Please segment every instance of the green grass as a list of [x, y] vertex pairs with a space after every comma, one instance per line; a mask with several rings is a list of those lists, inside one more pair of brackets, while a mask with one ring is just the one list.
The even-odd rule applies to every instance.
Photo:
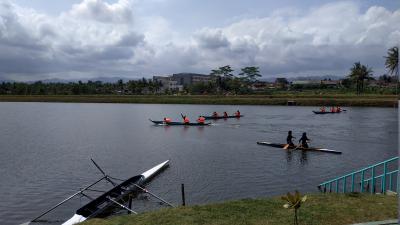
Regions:
[[[247, 199], [215, 204], [197, 206], [162, 209], [158, 211], [144, 213], [137, 215], [116, 216], [109, 219], [94, 219], [86, 221], [81, 225], [152, 225], [156, 224], [161, 225], [189, 225], [196, 224], [219, 225], [254, 224], [252, 225], [276, 225], [293, 224], [293, 211], [283, 208], [284, 201], [277, 197], [266, 199]], [[307, 200], [301, 208], [299, 212], [299, 223], [302, 225], [339, 225], [382, 220], [393, 219], [397, 218], [397, 196], [376, 195], [362, 194], [353, 196], [341, 194], [314, 194], [308, 196]]]
[[343, 106], [369, 106], [392, 107], [397, 106], [397, 96], [393, 95], [385, 95], [367, 94], [359, 96], [352, 94], [323, 94], [321, 95], [313, 93], [284, 93], [286, 94], [262, 95], [243, 95], [229, 96], [207, 95], [182, 95], [178, 96], [156, 95], [126, 95], [122, 96], [118, 95], [32, 95], [28, 96], [8, 95], [0, 95], [0, 101], [7, 102], [66, 102], [89, 103], [146, 103], [169, 104], [211, 104], [234, 105], [287, 105], [287, 101], [292, 100], [296, 101], [296, 104], [302, 106], [338, 105]]

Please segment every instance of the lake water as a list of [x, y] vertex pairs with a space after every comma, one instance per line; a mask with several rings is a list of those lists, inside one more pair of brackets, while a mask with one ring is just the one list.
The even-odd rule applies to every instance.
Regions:
[[[180, 184], [185, 183], [187, 204], [201, 204], [236, 199], [274, 196], [283, 194], [288, 191], [317, 192], [319, 183], [397, 155], [398, 137], [398, 114], [395, 108], [367, 108], [349, 107], [345, 113], [328, 115], [315, 115], [311, 112], [315, 107], [251, 106], [127, 104], [31, 103], [0, 103], [0, 224], [17, 224], [29, 221], [45, 210], [87, 185], [97, 180], [101, 175], [91, 162], [91, 157], [111, 176], [125, 179], [138, 174], [165, 160], [170, 159], [170, 167], [154, 179], [147, 188], [170, 202], [180, 204]], [[246, 116], [240, 119], [219, 120], [209, 127], [154, 126], [148, 119], [162, 119], [165, 115], [180, 121], [180, 113], [186, 114], [193, 120], [200, 114], [210, 114], [215, 111], [232, 113], [238, 109]], [[257, 145], [257, 141], [285, 142], [287, 130], [293, 130], [294, 136], [299, 138], [304, 130], [312, 140], [311, 145], [342, 151], [341, 155], [313, 152], [287, 152], [281, 149]], [[78, 197], [42, 219], [58, 223], [72, 216], [77, 208], [87, 201]], [[161, 207], [155, 199], [141, 199], [133, 202], [133, 210], [142, 211], [157, 209]], [[97, 189], [110, 189], [111, 185], [103, 183]]]

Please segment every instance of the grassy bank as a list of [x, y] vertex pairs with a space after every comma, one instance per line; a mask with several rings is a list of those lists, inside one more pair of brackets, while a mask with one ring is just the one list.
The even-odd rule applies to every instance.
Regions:
[[[252, 199], [242, 200], [216, 204], [168, 209], [163, 209], [158, 211], [139, 214], [131, 216], [127, 215], [113, 217], [107, 220], [101, 219], [93, 219], [83, 223], [83, 225], [149, 225], [158, 224], [177, 225], [181, 224], [187, 225], [198, 224], [217, 225], [250, 224], [259, 225], [263, 224], [274, 225], [278, 225], [293, 224], [293, 212], [282, 207], [284, 203], [278, 196], [277, 198], [261, 199], [256, 200]], [[305, 225], [338, 225], [358, 223], [363, 222], [384, 220], [397, 218], [397, 196], [375, 195], [371, 195], [365, 194], [357, 196], [353, 196], [340, 194], [316, 194], [314, 195], [309, 195], [307, 201], [300, 210], [299, 219], [300, 224]]]
[[323, 95], [313, 94], [292, 94], [261, 95], [249, 95], [227, 96], [200, 95], [184, 96], [150, 95], [127, 95], [123, 96], [119, 95], [35, 95], [27, 96], [5, 95], [0, 95], [0, 102], [66, 102], [89, 103], [148, 103], [171, 104], [214, 104], [237, 105], [287, 105], [287, 101], [295, 101], [297, 105], [304, 106], [336, 105], [345, 106], [369, 106], [392, 107], [397, 106], [397, 96], [393, 95], [366, 95], [358, 96], [350, 94], [327, 94]]

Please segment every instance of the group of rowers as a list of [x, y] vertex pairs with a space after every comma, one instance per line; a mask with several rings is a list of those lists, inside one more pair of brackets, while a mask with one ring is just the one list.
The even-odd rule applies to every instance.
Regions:
[[[340, 106], [334, 106], [330, 107], [330, 112], [336, 113], [337, 112], [341, 112], [342, 110]], [[326, 112], [326, 107], [324, 106], [323, 105], [320, 109], [321, 112]]]
[[299, 147], [304, 148], [309, 148], [308, 143], [310, 140], [307, 136], [306, 132], [303, 132], [302, 136], [299, 140], [299, 145], [296, 147], [295, 146], [293, 142], [293, 139], [296, 138], [292, 136], [292, 131], [288, 131], [287, 142], [287, 143], [284, 147], [285, 149], [292, 148], [299, 148]]
[[[205, 122], [205, 117], [201, 116], [200, 115], [196, 121], [200, 124], [204, 124]], [[182, 115], [183, 123], [185, 124], [189, 124], [190, 122], [189, 118], [185, 115]], [[165, 116], [163, 120], [165, 124], [171, 123], [172, 122], [171, 118], [166, 117]], [[239, 117], [241, 115], [239, 110], [237, 110], [234, 114], [234, 116]], [[213, 112], [212, 117], [219, 117], [218, 113], [217, 112]], [[223, 115], [223, 117], [228, 117], [228, 116], [227, 112], [224, 112]]]
[[[236, 117], [240, 117], [241, 115], [240, 111], [238, 109], [233, 115]], [[212, 114], [212, 117], [220, 117], [220, 115], [218, 113], [214, 111]], [[227, 117], [229, 116], [227, 112], [226, 111], [224, 112], [223, 113], [222, 117]]]

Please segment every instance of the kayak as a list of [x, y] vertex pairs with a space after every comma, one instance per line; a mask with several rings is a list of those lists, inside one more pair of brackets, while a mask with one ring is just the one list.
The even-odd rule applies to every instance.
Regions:
[[234, 116], [202, 116], [207, 120], [213, 120], [222, 119], [235, 118], [239, 118], [244, 116], [242, 115], [238, 116], [232, 115]]
[[[296, 149], [296, 146], [292, 147], [287, 149], [291, 149], [298, 150], [309, 151], [315, 151], [331, 153], [337, 154], [341, 154], [342, 152], [334, 150], [323, 148], [304, 148], [300, 147]], [[262, 145], [270, 146], [272, 147], [281, 148], [283, 149], [286, 144], [282, 144], [267, 142], [257, 142], [257, 144]]]
[[320, 111], [312, 111], [313, 113], [318, 114], [331, 114], [340, 113], [344, 111], [336, 112], [332, 112], [328, 111], [324, 112]]
[[191, 123], [175, 122], [171, 122], [167, 123], [163, 121], [154, 121], [150, 119], [148, 119], [156, 125], [162, 125], [169, 126], [174, 125], [191, 126], [206, 126], [212, 124], [210, 123]]

